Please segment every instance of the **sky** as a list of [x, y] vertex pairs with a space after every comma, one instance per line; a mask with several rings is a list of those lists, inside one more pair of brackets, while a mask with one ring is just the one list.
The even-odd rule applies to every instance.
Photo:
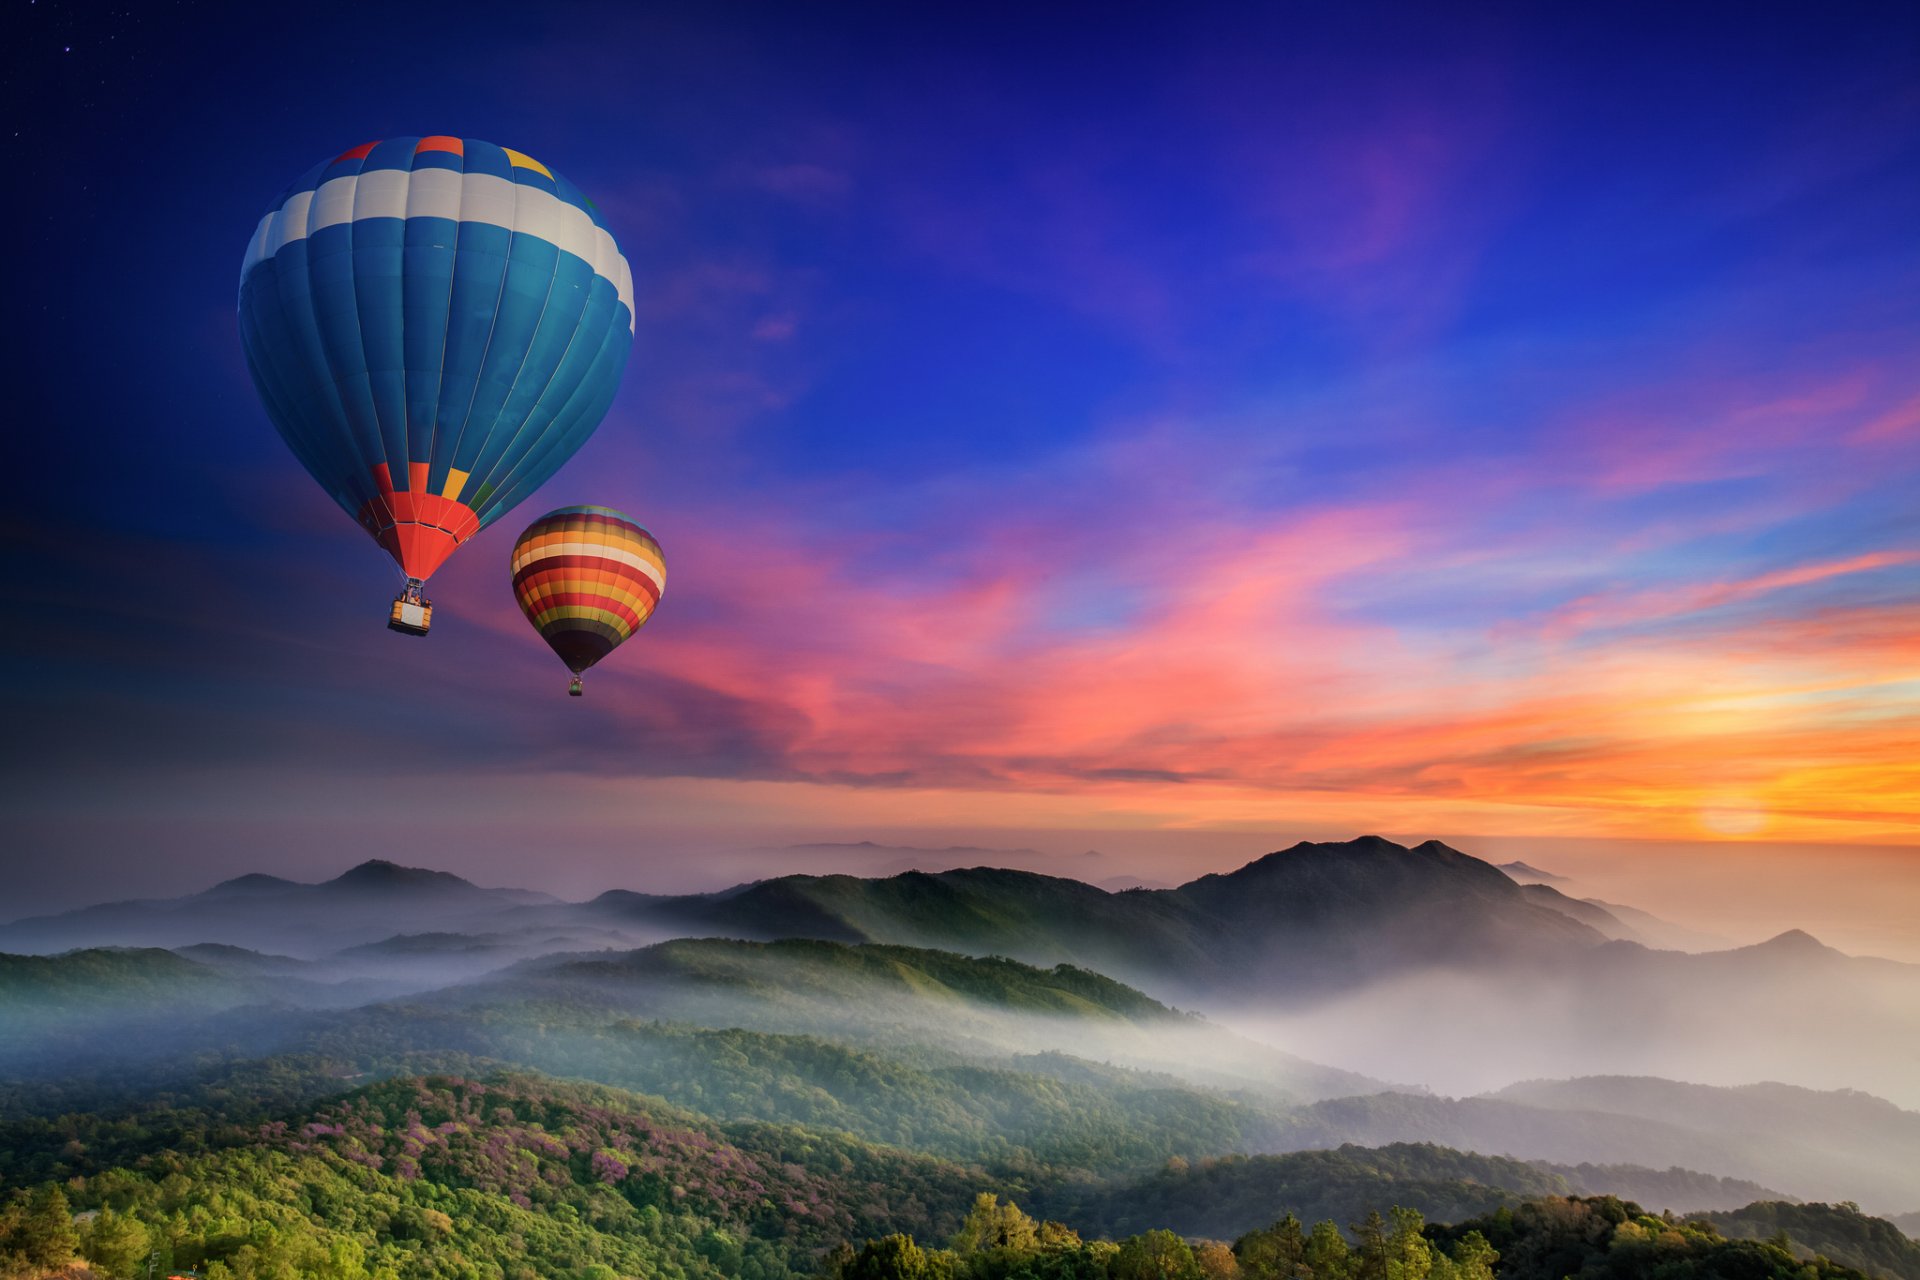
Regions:
[[[284, 25], [237, 6], [6, 3], [8, 369], [3, 817], [15, 912], [197, 886], [239, 870], [330, 873], [372, 855], [568, 890], [659, 883], [718, 847], [827, 839], [1124, 849], [1132, 867], [1174, 880], [1313, 836], [1431, 835], [1644, 888], [1777, 881], [1765, 918], [1799, 909], [1891, 954], [1920, 895], [1920, 21], [1912, 6], [1106, 6], [394, 5], [312, 10]], [[613, 410], [572, 462], [433, 577], [434, 634], [420, 641], [383, 630], [395, 569], [294, 462], [251, 387], [234, 324], [238, 266], [256, 222], [295, 176], [360, 142], [433, 132], [492, 140], [539, 158], [591, 196], [634, 269], [637, 340]], [[584, 502], [632, 512], [664, 546], [669, 586], [652, 622], [597, 669], [582, 700], [512, 603], [504, 562], [516, 532], [547, 509]]]

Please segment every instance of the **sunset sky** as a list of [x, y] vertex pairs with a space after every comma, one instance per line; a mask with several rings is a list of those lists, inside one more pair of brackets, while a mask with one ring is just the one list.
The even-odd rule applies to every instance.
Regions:
[[[322, 874], [377, 855], [554, 888], [637, 884], [697, 848], [827, 838], [1123, 847], [1175, 877], [1306, 837], [1376, 831], [1562, 850], [1584, 867], [1719, 842], [1808, 871], [1830, 846], [1920, 846], [1920, 11], [1908, 5], [1729, 9], [1457, 5], [1421, 18], [1397, 7], [954, 8], [386, 6], [291, 33], [189, 5], [134, 17], [47, 1], [9, 6], [11, 109], [8, 320], [11, 588], [6, 594], [6, 817], [19, 910], [200, 885], [240, 869]], [[439, 131], [492, 140], [550, 163], [594, 199], [634, 269], [637, 343], [613, 412], [569, 466], [434, 576], [435, 632], [417, 641], [382, 629], [393, 567], [299, 468], [258, 405], [234, 327], [238, 266], [256, 222], [298, 173], [358, 142]], [[582, 502], [623, 508], [659, 537], [669, 584], [653, 622], [591, 675], [583, 700], [514, 607], [504, 566], [515, 533], [544, 510]], [[1871, 855], [1910, 887], [1918, 852]]]

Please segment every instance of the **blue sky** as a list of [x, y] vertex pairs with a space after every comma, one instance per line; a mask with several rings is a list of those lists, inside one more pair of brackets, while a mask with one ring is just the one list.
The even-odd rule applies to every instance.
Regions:
[[[580, 846], [647, 857], [726, 828], [773, 834], [960, 828], [1270, 835], [1384, 830], [1530, 837], [1912, 844], [1920, 835], [1915, 587], [1920, 585], [1920, 20], [1908, 5], [1832, 9], [1188, 6], [1010, 9], [419, 5], [316, 12], [289, 31], [214, 5], [128, 13], [42, 0], [9, 8], [13, 266], [6, 311], [15, 395], [9, 522], [25, 552], [8, 611], [9, 790], [33, 892], [68, 897], [159, 852], [189, 882], [238, 819], [281, 871], [385, 844], [398, 814], [420, 822], [422, 861], [510, 856], [562, 820]], [[636, 350], [607, 422], [564, 470], [435, 577], [436, 634], [416, 646], [379, 629], [392, 567], [302, 474], [258, 406], [234, 332], [236, 273], [249, 233], [284, 185], [315, 162], [369, 139], [440, 131], [496, 141], [546, 161], [595, 198], [635, 271]], [[576, 501], [632, 511], [666, 547], [670, 588], [654, 621], [601, 668], [583, 706], [510, 603], [502, 564], [521, 524]]]

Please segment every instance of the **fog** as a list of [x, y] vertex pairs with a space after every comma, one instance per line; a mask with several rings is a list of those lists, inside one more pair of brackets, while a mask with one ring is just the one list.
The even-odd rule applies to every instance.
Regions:
[[[1194, 1089], [1231, 1100], [1241, 1144], [1256, 1152], [1415, 1140], [1531, 1159], [1690, 1168], [1810, 1199], [1850, 1198], [1884, 1213], [1920, 1207], [1920, 966], [1846, 955], [1801, 933], [1697, 955], [1620, 941], [1589, 947], [1579, 929], [1551, 948], [1480, 952], [1474, 968], [1407, 967], [1339, 995], [1279, 966], [1272, 989], [1198, 992], [1143, 952], [1130, 979], [1149, 996], [1199, 1008], [1204, 1017], [1179, 1015], [1088, 979], [1020, 970], [999, 987], [991, 965], [815, 944], [659, 943], [700, 929], [698, 911], [668, 925], [657, 904], [630, 892], [576, 902], [535, 891], [482, 889], [440, 873], [370, 862], [321, 885], [250, 876], [180, 899], [122, 904], [0, 927], [0, 950], [48, 957], [0, 956], [0, 1071], [13, 1097], [116, 1079], [131, 1091], [220, 1056], [315, 1055], [309, 1088], [325, 1093], [361, 1072], [494, 1060], [651, 1091], [690, 1090], [727, 1074], [698, 1037], [650, 1046], [651, 1059], [625, 1052], [662, 1025], [820, 1037], [952, 1082], [980, 1066], [1041, 1076], [1115, 1097]], [[1840, 890], [1785, 853], [1733, 864], [1724, 851], [1668, 850], [1664, 864], [1614, 865], [1603, 849], [1469, 849], [1545, 869], [1559, 893], [1643, 907], [1656, 918], [1626, 917], [1640, 935], [1746, 941], [1796, 894], [1810, 922], [1879, 884], [1888, 903], [1904, 905], [1905, 854], [1854, 853], [1875, 875]], [[1123, 853], [949, 844], [817, 843], [721, 850], [649, 888], [712, 889], [798, 867], [868, 876], [994, 863], [1115, 886], [1143, 878]], [[830, 1077], [792, 1091], [854, 1110]], [[1050, 917], [1047, 930], [1018, 936], [1043, 951], [1071, 933]], [[765, 1098], [766, 1118], [817, 1122], [782, 1112], [784, 1087]], [[1445, 931], [1426, 898], [1398, 907]], [[1875, 1096], [1752, 1089], [1761, 1081]], [[912, 913], [874, 926], [914, 937]], [[100, 946], [163, 950], [53, 953]], [[1313, 944], [1334, 950], [1361, 928]], [[951, 987], [927, 975], [948, 964]]]
[[1363, 993], [1301, 1010], [1243, 1006], [1212, 1011], [1223, 1024], [1255, 1040], [1372, 1076], [1413, 1081], [1449, 1096], [1481, 1093], [1529, 1079], [1601, 1075], [1652, 1075], [1719, 1086], [1777, 1081], [1819, 1089], [1859, 1089], [1909, 1108], [1920, 1108], [1920, 970], [1857, 971], [1842, 978], [1780, 964], [1760, 980], [1707, 966], [1640, 963], [1649, 957], [1627, 957], [1585, 973], [1511, 972], [1500, 975], [1425, 972], [1370, 986]]

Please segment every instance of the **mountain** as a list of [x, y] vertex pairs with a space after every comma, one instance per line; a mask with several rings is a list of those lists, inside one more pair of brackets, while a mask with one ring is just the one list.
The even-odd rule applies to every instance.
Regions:
[[722, 935], [762, 940], [801, 937], [847, 942], [885, 942], [1088, 967], [1161, 995], [1190, 1001], [1257, 992], [1270, 1001], [1324, 996], [1409, 967], [1496, 965], [1581, 951], [1607, 941], [1594, 929], [1532, 902], [1498, 869], [1432, 840], [1411, 849], [1370, 835], [1342, 843], [1301, 843], [1226, 874], [1208, 875], [1174, 889], [1107, 892], [1078, 880], [986, 867], [868, 879], [845, 876], [785, 876], [717, 894], [599, 900], [593, 906], [672, 933]]
[[1808, 1198], [1841, 1197], [1891, 1212], [1920, 1201], [1920, 1114], [1867, 1094], [1850, 1091], [1817, 1091], [1773, 1082], [1737, 1087], [1714, 1087], [1646, 1077], [1588, 1077], [1569, 1080], [1521, 1082], [1492, 1096], [1534, 1108], [1583, 1113], [1599, 1112], [1662, 1124], [1712, 1138], [1725, 1152], [1709, 1165], [1718, 1171], [1753, 1178]]
[[[1541, 885], [1518, 885], [1498, 868], [1432, 840], [1411, 848], [1371, 835], [1344, 842], [1303, 842], [1227, 873], [1205, 876], [1174, 888], [1109, 891], [1076, 878], [981, 866], [879, 877], [788, 875], [703, 894], [661, 895], [612, 890], [587, 903], [568, 903], [520, 890], [484, 889], [448, 873], [371, 860], [319, 885], [248, 875], [185, 898], [112, 904], [0, 926], [0, 949], [41, 953], [94, 945], [181, 946], [217, 943], [309, 959], [367, 960], [370, 953], [349, 950], [381, 944], [401, 964], [460, 952], [469, 964], [457, 973], [442, 964], [429, 975], [443, 981], [498, 965], [564, 948], [642, 945], [678, 936], [722, 936], [764, 941], [796, 937], [855, 943], [887, 943], [1090, 968], [1178, 1003], [1230, 1008], [1255, 996], [1264, 1007], [1312, 1003], [1408, 973], [1582, 970], [1604, 944], [1643, 936], [1612, 911]], [[402, 946], [399, 937], [440, 938], [439, 945]], [[855, 845], [876, 858], [897, 849]], [[975, 850], [916, 851], [961, 857]]]
[[1663, 1218], [1646, 1214], [1640, 1205], [1610, 1196], [1580, 1198], [1544, 1197], [1451, 1224], [1431, 1226], [1422, 1233], [1431, 1257], [1447, 1253], [1456, 1263], [1494, 1255], [1500, 1280], [1566, 1280], [1570, 1277], [1614, 1277], [1618, 1280], [1729, 1280], [1736, 1276], [1751, 1280], [1867, 1280], [1865, 1274], [1823, 1257], [1802, 1258], [1782, 1242], [1725, 1238], [1710, 1221]]
[[1754, 947], [1700, 954], [1656, 950], [1620, 936], [1630, 928], [1603, 907], [1515, 881], [1496, 867], [1432, 840], [1409, 848], [1374, 836], [1300, 845], [1174, 888], [1110, 892], [1075, 878], [983, 867], [878, 877], [788, 875], [706, 894], [666, 895], [611, 891], [583, 904], [477, 887], [455, 876], [374, 861], [319, 886], [249, 876], [186, 899], [105, 907], [17, 923], [0, 931], [0, 946], [45, 952], [78, 937], [146, 945], [221, 944], [327, 962], [326, 979], [366, 979], [421, 992], [557, 951], [628, 950], [675, 938], [794, 939], [904, 946], [1091, 970], [1256, 1039], [1381, 1080], [1407, 1079], [1440, 1092], [1471, 1095], [1527, 1078], [1596, 1074], [1649, 1075], [1732, 1084], [1770, 1076], [1817, 1088], [1856, 1088], [1920, 1107], [1912, 1045], [1920, 1034], [1920, 967], [1844, 955], [1796, 932]]
[[44, 1035], [48, 1030], [103, 1019], [144, 1018], [159, 1009], [212, 1010], [259, 998], [261, 988], [165, 950], [98, 948], [52, 957], [0, 954], [0, 1019], [10, 1031]]
[[315, 962], [282, 955], [268, 954], [226, 944], [214, 943], [201, 943], [171, 949], [173, 954], [226, 974], [249, 977], [307, 977], [318, 967]]
[[1527, 883], [1521, 886], [1522, 893], [1529, 901], [1566, 916], [1593, 929], [1607, 939], [1646, 942], [1646, 938], [1627, 924], [1614, 912], [1591, 900], [1571, 898], [1548, 885]]
[[553, 957], [523, 964], [490, 980], [445, 992], [438, 998], [465, 1006], [601, 1002], [610, 1013], [711, 1026], [828, 1036], [894, 1052], [904, 1045], [934, 1046], [963, 1056], [998, 1059], [1059, 1051], [1288, 1102], [1377, 1091], [1391, 1086], [1361, 1075], [1313, 1063], [1178, 1012], [1102, 974], [1064, 964], [1046, 970], [1001, 957], [984, 958], [899, 946], [794, 940], [766, 943], [708, 939], [675, 941], [632, 952]]
[[[230, 1056], [296, 1053], [377, 1073], [414, 1060], [503, 1062], [658, 1094], [722, 1118], [834, 1128], [871, 1140], [1015, 1168], [1137, 1170], [1168, 1159], [1414, 1142], [1548, 1163], [1575, 1190], [1608, 1190], [1668, 1208], [1704, 1209], [1786, 1194], [1812, 1199], [1852, 1198], [1878, 1211], [1920, 1201], [1920, 1118], [1874, 1098], [1771, 1086], [1729, 1090], [1634, 1079], [1537, 1082], [1483, 1098], [1451, 1098], [1403, 1092], [1248, 1041], [1089, 970], [874, 944], [684, 940], [635, 951], [553, 956], [436, 993], [334, 1012], [292, 1007], [314, 985], [302, 977], [236, 977], [166, 951], [13, 958], [10, 1008], [64, 1008], [64, 992], [80, 987], [94, 994], [84, 1016], [69, 1012], [11, 1072], [73, 1078], [80, 1068], [155, 1082], [210, 1052]], [[260, 967], [252, 958], [217, 952], [228, 965]], [[402, 939], [433, 950], [462, 940]]]
[[[1911, 1046], [1920, 1034], [1920, 967], [1846, 956], [1799, 935], [1717, 954], [1664, 951], [1603, 933], [1629, 931], [1612, 913], [1544, 887], [1521, 887], [1494, 866], [1432, 841], [1411, 847], [1364, 836], [1342, 843], [1306, 843], [1171, 889], [1108, 893], [1076, 880], [985, 867], [880, 878], [787, 876], [708, 895], [605, 898], [589, 905], [604, 926], [674, 936], [718, 936], [760, 940], [797, 937], [1003, 955], [1045, 967], [1065, 963], [1107, 974], [1168, 1003], [1199, 1010], [1249, 1036], [1381, 1079], [1408, 1077], [1440, 1092], [1471, 1095], [1524, 1078], [1594, 1074], [1647, 1074], [1731, 1084], [1771, 1076], [1818, 1088], [1856, 1088], [1920, 1106]], [[1782, 1034], [1781, 1010], [1790, 1009], [1802, 1034]], [[1413, 1044], [1422, 1045], [1417, 1073], [1406, 1065]]]
[[1664, 1172], [1635, 1166], [1570, 1168], [1419, 1143], [1398, 1143], [1375, 1148], [1353, 1145], [1276, 1155], [1232, 1156], [1194, 1161], [1177, 1160], [1144, 1179], [1098, 1183], [1067, 1182], [1036, 1199], [1036, 1208], [1087, 1233], [1119, 1235], [1163, 1225], [1184, 1235], [1228, 1239], [1269, 1225], [1289, 1212], [1305, 1222], [1328, 1218], [1341, 1223], [1358, 1221], [1368, 1209], [1384, 1203], [1417, 1210], [1431, 1220], [1448, 1221], [1518, 1204], [1529, 1197], [1612, 1194], [1655, 1208], [1697, 1209], [1741, 1206], [1771, 1194], [1765, 1188], [1676, 1169]]
[[225, 881], [203, 892], [179, 898], [117, 902], [0, 925], [0, 951], [44, 954], [104, 945], [174, 948], [209, 943], [316, 958], [341, 948], [421, 929], [423, 920], [446, 929], [481, 930], [503, 913], [558, 901], [526, 890], [482, 888], [450, 873], [406, 867], [377, 858], [360, 864], [331, 880], [311, 885], [255, 873]]
[[1763, 1200], [1791, 1202], [1791, 1198], [1751, 1180], [1707, 1174], [1680, 1167], [1655, 1169], [1640, 1165], [1583, 1163], [1570, 1165], [1546, 1161], [1532, 1161], [1538, 1167], [1558, 1175], [1582, 1195], [1613, 1194], [1655, 1210], [1686, 1214], [1732, 1209]]
[[[1229, 1235], [1287, 1213], [1351, 1223], [1400, 1205], [1437, 1217], [1475, 1211], [1488, 1216], [1425, 1232], [1455, 1260], [1477, 1257], [1484, 1277], [1489, 1239], [1518, 1280], [1551, 1280], [1564, 1274], [1684, 1280], [1697, 1276], [1789, 1280], [1861, 1280], [1822, 1262], [1802, 1269], [1782, 1247], [1729, 1244], [1702, 1224], [1638, 1218], [1638, 1207], [1610, 1199], [1570, 1200], [1564, 1177], [1521, 1162], [1425, 1146], [1311, 1152], [1273, 1158], [1171, 1159], [1153, 1173], [984, 1169], [819, 1128], [732, 1121], [617, 1089], [514, 1072], [402, 1074], [263, 1114], [241, 1079], [211, 1081], [156, 1108], [115, 1115], [76, 1113], [0, 1124], [0, 1251], [12, 1276], [46, 1274], [31, 1264], [53, 1234], [105, 1276], [141, 1275], [149, 1264], [213, 1275], [678, 1277], [682, 1280], [781, 1280], [833, 1272], [851, 1279], [973, 1275], [988, 1280], [1037, 1275], [1073, 1280], [1205, 1277], [1192, 1255], [1202, 1251], [1225, 1275], [1274, 1276], [1243, 1249], [1244, 1272], [1219, 1247], [1191, 1249], [1166, 1230]], [[1808, 1206], [1754, 1204], [1730, 1219], [1738, 1231], [1761, 1212], [1784, 1212], [1783, 1228], [1854, 1252], [1902, 1280], [1905, 1256], [1880, 1223]], [[970, 1258], [921, 1251], [904, 1233], [966, 1249], [960, 1228], [986, 1215], [1014, 1229]], [[1307, 1280], [1358, 1280], [1343, 1243], [1286, 1273]], [[1088, 1244], [1059, 1226], [1040, 1228], [1012, 1206], [1011, 1199], [1115, 1244]], [[286, 1064], [259, 1063], [254, 1088], [285, 1076]], [[1454, 1249], [1469, 1227], [1485, 1236], [1476, 1252]], [[1147, 1269], [1134, 1264], [1164, 1252], [1183, 1265]], [[914, 1265], [861, 1267], [861, 1258], [893, 1257]]]
[[397, 993], [393, 984], [366, 979], [341, 982], [317, 979], [303, 962], [225, 947], [193, 947], [184, 954], [153, 948], [90, 948], [49, 957], [0, 954], [0, 1070], [23, 1078], [68, 1073], [86, 1063], [123, 1062], [206, 1047], [221, 1018], [231, 1018], [267, 1030], [263, 1042], [271, 1045], [308, 1010], [359, 1006]]
[[1352, 1223], [1380, 1204], [1416, 1209], [1431, 1220], [1448, 1221], [1517, 1204], [1530, 1195], [1567, 1195], [1572, 1189], [1563, 1177], [1519, 1160], [1476, 1155], [1425, 1144], [1400, 1144], [1379, 1148], [1344, 1145], [1336, 1149], [1261, 1156], [1178, 1161], [1145, 1178], [1129, 1182], [1064, 1185], [1035, 1199], [1035, 1209], [1087, 1234], [1116, 1237], [1161, 1226], [1186, 1236], [1228, 1240], [1271, 1224], [1290, 1212], [1306, 1223], [1324, 1219]]
[[1776, 1202], [1753, 1203], [1739, 1209], [1705, 1215], [1729, 1238], [1768, 1239], [1784, 1232], [1798, 1256], [1819, 1255], [1889, 1280], [1920, 1280], [1920, 1244], [1903, 1233], [1894, 1222], [1864, 1215], [1851, 1205], [1796, 1204]]
[[754, 848], [706, 850], [697, 859], [649, 868], [649, 883], [654, 892], [680, 894], [718, 891], [736, 884], [799, 874], [819, 876], [844, 875], [881, 879], [913, 870], [932, 873], [983, 866], [1027, 871], [1111, 887], [1135, 887], [1142, 878], [1131, 863], [1094, 850], [1072, 853], [1054, 853], [1031, 848], [960, 845], [929, 847], [862, 840], [834, 842], [813, 842]]
[[832, 1244], [905, 1230], [944, 1239], [987, 1179], [948, 1161], [861, 1144], [842, 1135], [723, 1124], [659, 1101], [600, 1087], [497, 1073], [484, 1079], [429, 1075], [388, 1079], [240, 1131], [225, 1128], [223, 1108], [165, 1116], [153, 1129], [69, 1118], [91, 1140], [131, 1128], [139, 1155], [99, 1177], [65, 1177], [71, 1169], [98, 1171], [85, 1154], [93, 1142], [70, 1141], [16, 1173], [13, 1151], [0, 1151], [0, 1255], [10, 1277], [50, 1274], [22, 1253], [35, 1248], [24, 1190], [49, 1175], [62, 1178], [55, 1219], [81, 1254], [107, 1277], [145, 1276], [151, 1263], [212, 1276], [444, 1277], [521, 1276], [779, 1280], [813, 1271], [813, 1261]]

